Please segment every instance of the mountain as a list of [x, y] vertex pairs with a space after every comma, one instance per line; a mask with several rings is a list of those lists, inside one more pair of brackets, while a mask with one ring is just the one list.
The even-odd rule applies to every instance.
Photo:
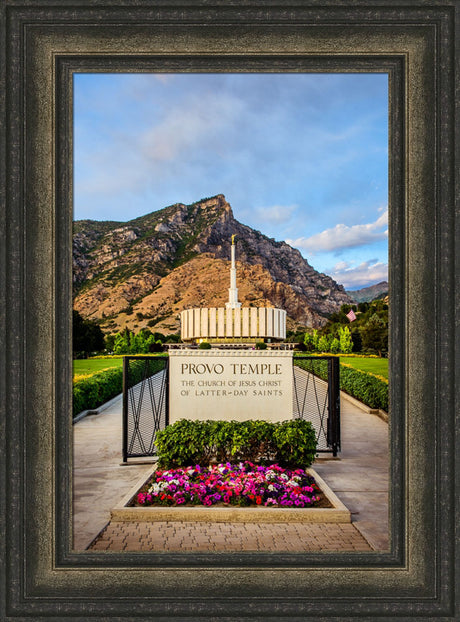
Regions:
[[73, 275], [74, 307], [85, 318], [98, 319], [104, 332], [115, 332], [127, 326], [136, 331], [148, 326], [159, 332], [169, 333], [179, 331], [178, 313], [183, 309], [199, 306], [223, 306], [228, 299], [231, 236], [236, 233], [237, 247], [237, 276], [240, 302], [245, 306], [272, 306], [285, 308], [288, 318], [288, 327], [303, 326], [319, 327], [325, 323], [327, 315], [339, 309], [342, 304], [352, 302], [345, 290], [328, 276], [315, 271], [296, 249], [283, 242], [278, 242], [239, 222], [234, 218], [231, 207], [222, 194], [187, 205], [179, 203], [127, 222], [76, 221], [74, 225], [73, 246]]
[[378, 298], [382, 298], [388, 294], [388, 281], [384, 281], [377, 284], [364, 288], [357, 290], [350, 291], [352, 290], [347, 291], [347, 294], [351, 297], [353, 301], [357, 303], [362, 302], [369, 302]]

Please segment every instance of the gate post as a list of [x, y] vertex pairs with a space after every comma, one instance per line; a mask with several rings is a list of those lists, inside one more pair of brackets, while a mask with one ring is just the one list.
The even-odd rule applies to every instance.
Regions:
[[122, 425], [123, 429], [122, 434], [122, 455], [123, 463], [127, 463], [128, 443], [128, 394], [129, 384], [128, 380], [129, 366], [128, 356], [123, 356], [123, 397], [122, 420], [123, 421]]
[[340, 372], [339, 361], [339, 357], [331, 357], [328, 362], [328, 395], [329, 409], [327, 442], [332, 448], [334, 458], [340, 449], [340, 387], [339, 376]]
[[169, 363], [170, 363], [169, 357], [166, 358], [164, 374], [165, 372], [165, 426], [169, 425], [170, 392], [170, 367]]

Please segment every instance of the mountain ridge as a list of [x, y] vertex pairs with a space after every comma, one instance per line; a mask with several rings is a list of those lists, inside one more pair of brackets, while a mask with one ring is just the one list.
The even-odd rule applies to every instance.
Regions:
[[358, 303], [363, 302], [369, 302], [377, 298], [381, 298], [382, 296], [388, 294], [388, 281], [382, 281], [376, 284], [356, 290], [347, 290], [347, 294], [352, 298], [354, 302]]
[[[162, 332], [174, 332], [179, 329], [178, 314], [182, 309], [197, 306], [220, 306], [227, 299], [231, 237], [235, 233], [237, 242], [237, 276], [242, 306], [277, 306], [285, 308], [291, 324], [318, 327], [324, 324], [328, 315], [352, 299], [331, 277], [314, 270], [298, 250], [281, 241], [277, 241], [237, 221], [224, 195], [220, 194], [188, 205], [177, 203], [127, 222], [82, 220], [74, 222], [73, 251], [73, 265], [74, 307], [83, 317], [98, 320], [104, 332], [114, 332], [127, 326], [135, 331], [149, 325]], [[165, 295], [161, 301], [158, 289], [163, 289]]]

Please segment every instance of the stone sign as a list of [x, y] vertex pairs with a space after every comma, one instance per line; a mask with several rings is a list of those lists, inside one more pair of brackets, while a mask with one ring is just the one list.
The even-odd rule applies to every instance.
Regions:
[[241, 420], [255, 419], [271, 421], [283, 421], [292, 417], [293, 384], [292, 351], [243, 351], [237, 352], [225, 350], [170, 350], [169, 420], [171, 424], [182, 418], [197, 420]]

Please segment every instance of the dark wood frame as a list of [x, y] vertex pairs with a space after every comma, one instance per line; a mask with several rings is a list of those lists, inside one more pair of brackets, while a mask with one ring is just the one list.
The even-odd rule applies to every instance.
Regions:
[[[147, 0], [77, 1], [5, 0], [1, 8], [1, 111], [4, 129], [0, 155], [3, 199], [0, 259], [2, 336], [0, 390], [2, 398], [1, 461], [2, 552], [0, 617], [6, 620], [67, 618], [142, 619], [303, 619], [404, 618], [454, 620], [456, 611], [454, 550], [455, 538], [455, 302], [455, 186], [455, 73], [459, 71], [454, 42], [458, 34], [458, 3], [454, 0], [415, 1], [402, 5], [393, 0], [262, 1], [201, 4], [196, 0], [170, 0], [155, 4]], [[72, 552], [70, 548], [71, 494], [71, 252], [72, 72], [77, 71], [385, 71], [390, 75], [391, 111], [390, 166], [391, 428], [391, 549], [389, 553], [323, 554], [177, 554]]]

